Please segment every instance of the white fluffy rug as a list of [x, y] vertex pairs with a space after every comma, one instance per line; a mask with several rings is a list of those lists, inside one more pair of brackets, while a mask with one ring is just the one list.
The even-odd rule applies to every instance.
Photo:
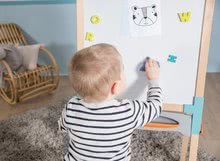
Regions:
[[[60, 116], [65, 101], [52, 106], [29, 111], [21, 115], [0, 122], [0, 161], [61, 161], [64, 155], [66, 149], [67, 137], [57, 132], [57, 121]], [[163, 132], [154, 132], [143, 130], [138, 130], [133, 134], [132, 149], [132, 161], [179, 161], [179, 156], [181, 144], [181, 136], [179, 133]], [[215, 157], [206, 153], [203, 150], [199, 149], [198, 154], [198, 161], [218, 161]]]

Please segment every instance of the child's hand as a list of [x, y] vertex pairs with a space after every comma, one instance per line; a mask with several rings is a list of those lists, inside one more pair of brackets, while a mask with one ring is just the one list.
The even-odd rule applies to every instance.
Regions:
[[145, 67], [146, 71], [146, 75], [148, 79], [149, 80], [157, 80], [159, 77], [160, 70], [157, 62], [154, 60], [150, 58], [146, 61]]

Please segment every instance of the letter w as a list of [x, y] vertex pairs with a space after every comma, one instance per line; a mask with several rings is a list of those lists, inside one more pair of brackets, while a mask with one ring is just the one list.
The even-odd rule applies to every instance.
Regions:
[[187, 12], [183, 13], [178, 13], [179, 17], [181, 22], [189, 22], [190, 21], [191, 13], [192, 12]]

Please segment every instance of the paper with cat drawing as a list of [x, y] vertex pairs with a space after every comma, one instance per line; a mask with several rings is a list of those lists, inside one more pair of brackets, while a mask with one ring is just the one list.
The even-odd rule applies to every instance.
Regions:
[[161, 34], [161, 23], [160, 4], [160, 0], [129, 0], [128, 8], [129, 12], [129, 16], [130, 32], [132, 36], [137, 37], [142, 37], [146, 36], [157, 35]]

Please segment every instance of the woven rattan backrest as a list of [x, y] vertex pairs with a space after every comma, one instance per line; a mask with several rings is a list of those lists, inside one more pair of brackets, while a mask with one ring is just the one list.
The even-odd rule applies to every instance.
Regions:
[[24, 37], [19, 27], [15, 24], [0, 24], [0, 44], [6, 44], [10, 43], [23, 45], [27, 45], [27, 42]]

